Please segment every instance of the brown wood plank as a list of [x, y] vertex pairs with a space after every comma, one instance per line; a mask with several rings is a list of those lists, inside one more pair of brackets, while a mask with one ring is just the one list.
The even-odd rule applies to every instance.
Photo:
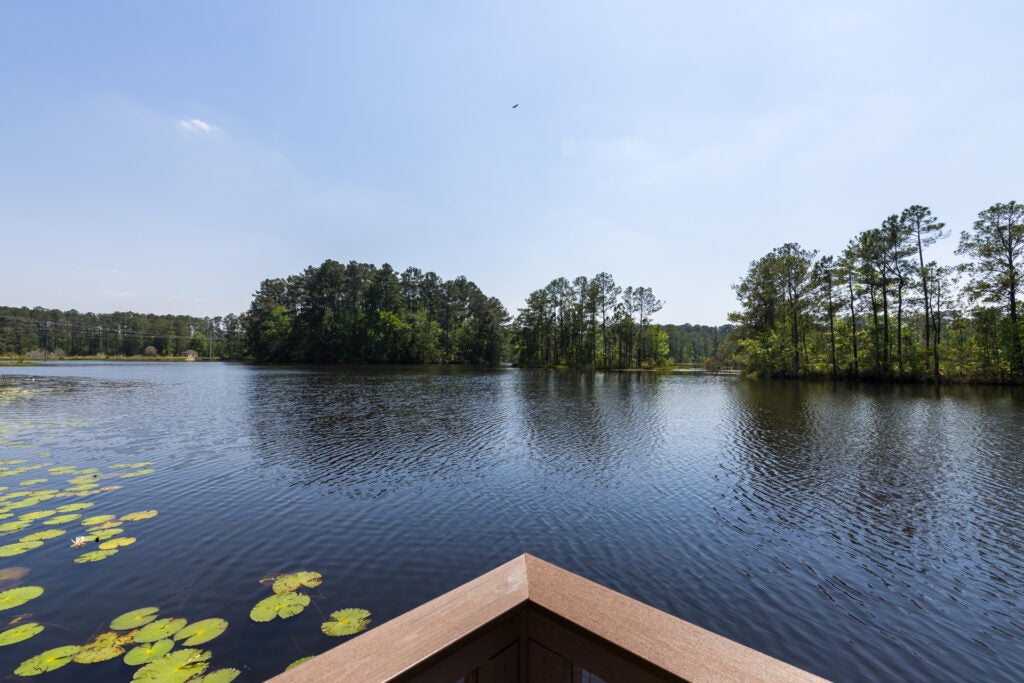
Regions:
[[527, 554], [526, 562], [529, 579], [529, 598], [531, 602], [549, 610], [580, 628], [593, 634], [684, 680], [701, 682], [766, 681], [823, 681], [821, 678], [682, 620]]

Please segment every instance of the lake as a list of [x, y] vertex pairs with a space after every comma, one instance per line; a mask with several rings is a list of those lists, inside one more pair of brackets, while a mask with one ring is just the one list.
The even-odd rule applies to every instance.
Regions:
[[[0, 546], [49, 528], [68, 531], [18, 555], [0, 558], [0, 570], [27, 567], [27, 576], [0, 582], [0, 591], [20, 584], [42, 586], [46, 592], [22, 606], [0, 612], [0, 632], [18, 614], [45, 627], [40, 634], [0, 649], [0, 680], [25, 660], [49, 648], [84, 644], [122, 613], [151, 605], [164, 617], [227, 619], [227, 631], [200, 647], [212, 651], [211, 668], [238, 667], [241, 680], [262, 681], [300, 657], [318, 654], [345, 640], [321, 634], [320, 625], [331, 612], [352, 607], [370, 610], [373, 627], [525, 552], [788, 662], [834, 680], [1019, 680], [1024, 655], [1024, 392], [1006, 388], [863, 386], [756, 381], [692, 373], [666, 375], [446, 367], [276, 368], [214, 363], [69, 363], [0, 368], [1, 495], [25, 490], [76, 494], [9, 509], [1, 525], [29, 513], [81, 502], [95, 504], [74, 520], [48, 525], [62, 510], [0, 537]], [[249, 609], [274, 593], [262, 577], [302, 570], [321, 572], [322, 585], [302, 589], [312, 600], [298, 616], [256, 624]], [[85, 551], [68, 547], [88, 517], [151, 511], [157, 516], [125, 523], [119, 537], [138, 539], [98, 562], [74, 563]], [[94, 664], [70, 664], [37, 679], [56, 682], [130, 680], [134, 670], [117, 658]]]

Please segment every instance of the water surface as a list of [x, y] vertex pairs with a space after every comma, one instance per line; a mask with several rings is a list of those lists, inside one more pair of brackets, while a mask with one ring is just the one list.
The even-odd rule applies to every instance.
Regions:
[[[125, 488], [92, 497], [95, 513], [158, 509], [159, 515], [130, 529], [139, 542], [101, 563], [77, 565], [63, 537], [0, 564], [32, 569], [23, 582], [46, 587], [45, 595], [24, 607], [48, 629], [35, 638], [0, 649], [1, 675], [43, 649], [85, 641], [123, 611], [149, 605], [192, 620], [219, 615], [232, 623], [226, 633], [208, 644], [215, 667], [242, 668], [242, 680], [264, 680], [301, 656], [317, 654], [340, 642], [319, 633], [322, 615], [346, 607], [364, 607], [379, 624], [526, 551], [753, 648], [835, 680], [1016, 680], [1024, 662], [1024, 419], [1024, 395], [1008, 389], [848, 386], [744, 381], [733, 377], [446, 368], [267, 368], [221, 364], [66, 363], [35, 368], [0, 368], [0, 436], [16, 442], [0, 446], [0, 458], [97, 468], [153, 460], [155, 474], [119, 481]], [[250, 607], [270, 592], [258, 580], [270, 573], [306, 569], [321, 571], [325, 579], [306, 611], [291, 620], [256, 625], [247, 618]], [[134, 670], [116, 660], [97, 665], [70, 665], [39, 680], [127, 681]]]

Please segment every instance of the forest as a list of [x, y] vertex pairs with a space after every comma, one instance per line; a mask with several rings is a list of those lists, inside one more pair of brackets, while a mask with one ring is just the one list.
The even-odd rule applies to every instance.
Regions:
[[734, 288], [742, 309], [729, 317], [738, 327], [733, 331], [734, 359], [749, 373], [776, 376], [880, 379], [902, 381], [936, 381], [1021, 382], [1024, 378], [1019, 304], [1024, 246], [1024, 206], [1011, 201], [981, 211], [971, 229], [961, 232], [956, 253], [965, 260], [956, 266], [942, 265], [927, 257], [927, 250], [950, 233], [926, 206], [914, 205], [853, 237], [839, 255], [823, 255], [790, 242], [752, 262], [746, 274]]

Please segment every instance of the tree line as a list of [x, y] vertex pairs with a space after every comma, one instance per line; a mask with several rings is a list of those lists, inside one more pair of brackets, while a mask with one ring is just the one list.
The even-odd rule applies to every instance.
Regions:
[[319, 266], [310, 266], [300, 274], [262, 281], [243, 320], [249, 356], [259, 362], [356, 363], [498, 363], [507, 356], [507, 312], [498, 299], [484, 295], [476, 285], [462, 276], [446, 281], [434, 273], [411, 267], [398, 274], [391, 266], [326, 260]]
[[579, 276], [571, 281], [563, 277], [553, 280], [545, 287], [531, 293], [513, 324], [512, 337], [518, 363], [523, 365], [585, 367], [609, 369], [651, 367], [665, 361], [669, 355], [668, 335], [652, 322], [652, 316], [662, 308], [663, 302], [658, 300], [650, 288], [629, 286], [624, 289], [617, 285], [610, 274], [602, 272], [591, 278]]
[[907, 380], [1024, 381], [1019, 299], [1024, 253], [1024, 206], [1011, 201], [982, 210], [970, 230], [962, 230], [956, 252], [966, 260], [957, 266], [941, 265], [926, 256], [927, 250], [950, 233], [927, 207], [914, 205], [853, 237], [839, 255], [821, 255], [792, 242], [783, 245], [751, 263], [746, 275], [734, 288], [742, 310], [729, 315], [734, 324], [735, 359], [748, 371], [775, 376], [819, 376]]
[[105, 314], [81, 313], [76, 310], [63, 311], [54, 309], [0, 306], [0, 354], [18, 356], [175, 356], [192, 349], [204, 357], [210, 354], [220, 357], [239, 352], [243, 332], [240, 317], [233, 315], [209, 318], [180, 315], [162, 315], [119, 312]]

